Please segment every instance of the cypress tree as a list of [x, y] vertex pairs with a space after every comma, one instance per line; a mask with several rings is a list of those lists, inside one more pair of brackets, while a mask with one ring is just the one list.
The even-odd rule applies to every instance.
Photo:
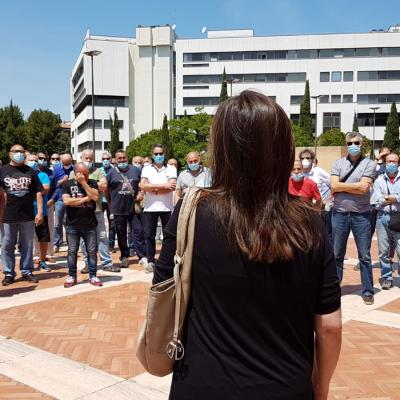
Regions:
[[164, 151], [166, 159], [168, 159], [172, 157], [173, 152], [172, 145], [170, 140], [167, 116], [164, 113], [163, 123], [161, 131], [162, 139], [162, 144], [164, 148]]
[[393, 152], [397, 152], [400, 150], [399, 127], [399, 119], [396, 104], [394, 100], [391, 106], [391, 110], [387, 120], [387, 123], [385, 131], [383, 146], [391, 148]]
[[220, 95], [219, 103], [220, 103], [228, 99], [227, 84], [227, 80], [225, 68], [224, 68], [222, 76], [222, 81]]
[[310, 107], [310, 95], [309, 82], [310, 81], [306, 80], [305, 90], [303, 100], [300, 107], [299, 124], [299, 126], [306, 135], [310, 137], [311, 141], [313, 137], [312, 130], [312, 119]]
[[354, 115], [353, 124], [352, 131], [355, 132], [359, 132], [358, 122], [357, 118], [357, 114], [355, 112]]
[[117, 112], [117, 108], [115, 106], [114, 111], [114, 118], [111, 117], [111, 115], [109, 116], [111, 137], [110, 138], [110, 143], [108, 147], [108, 150], [111, 154], [113, 158], [115, 156], [115, 152], [120, 148], [119, 125], [119, 121]]

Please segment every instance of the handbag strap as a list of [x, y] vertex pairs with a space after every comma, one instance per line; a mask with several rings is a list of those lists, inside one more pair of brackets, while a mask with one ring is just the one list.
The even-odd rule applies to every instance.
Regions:
[[185, 194], [179, 214], [177, 229], [177, 247], [175, 257], [174, 277], [176, 289], [175, 316], [173, 336], [173, 342], [179, 342], [179, 331], [182, 301], [184, 301], [184, 306], [187, 306], [188, 299], [184, 290], [183, 285], [183, 280], [189, 280], [191, 275], [195, 221], [195, 216], [196, 212], [195, 201], [200, 190], [198, 187], [190, 187]]
[[346, 182], [348, 179], [353, 173], [357, 168], [358, 166], [364, 158], [362, 155], [356, 162], [348, 173], [341, 179], [339, 181], [342, 183]]

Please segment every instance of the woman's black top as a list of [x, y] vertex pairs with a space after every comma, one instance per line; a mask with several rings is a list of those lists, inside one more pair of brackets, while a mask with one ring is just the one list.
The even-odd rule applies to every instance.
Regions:
[[[191, 302], [186, 316], [185, 343], [185, 356], [175, 367], [170, 394], [172, 400], [252, 400], [259, 399], [300, 400], [313, 398], [311, 379], [314, 347], [314, 314], [332, 313], [339, 308], [341, 294], [333, 253], [324, 227], [316, 214], [316, 223], [320, 225], [321, 237], [320, 246], [307, 254], [298, 253], [293, 261], [268, 264], [251, 262], [235, 248], [228, 243], [226, 232], [210, 210], [208, 201], [202, 201], [197, 209], [192, 272]], [[181, 203], [178, 203], [164, 232], [164, 240], [159, 260], [156, 265], [153, 284], [173, 277], [177, 222]]]

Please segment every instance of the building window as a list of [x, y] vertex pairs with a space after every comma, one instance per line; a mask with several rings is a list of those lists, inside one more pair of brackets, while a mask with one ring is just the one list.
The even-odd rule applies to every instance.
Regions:
[[[374, 115], [371, 111], [371, 113], [358, 113], [357, 116], [357, 121], [359, 126], [373, 126], [373, 121]], [[375, 125], [378, 126], [386, 126], [387, 120], [389, 114], [387, 113], [376, 113], [375, 116]]]
[[341, 95], [331, 95], [331, 103], [341, 103]]
[[333, 49], [322, 49], [320, 50], [319, 51], [319, 58], [333, 58], [335, 54], [335, 50]]
[[331, 129], [336, 128], [340, 129], [341, 127], [341, 114], [336, 112], [330, 112], [326, 113], [323, 113], [323, 132], [327, 131]]
[[[109, 120], [104, 120], [104, 129], [110, 129], [111, 125], [110, 124], [110, 120], [108, 119]], [[118, 125], [119, 129], [123, 129], [124, 125], [124, 121], [122, 120], [118, 120]]]
[[320, 72], [320, 82], [329, 82], [330, 74], [329, 72]]
[[125, 97], [121, 96], [95, 96], [95, 106], [99, 106], [120, 107], [124, 107], [126, 106]]
[[342, 74], [341, 71], [333, 71], [331, 74], [331, 81], [334, 82], [341, 82], [342, 78]]
[[320, 95], [319, 99], [319, 103], [329, 103], [329, 95]]
[[358, 71], [357, 77], [358, 81], [362, 81], [387, 80], [400, 80], [400, 70], [384, 70], [380, 71]]
[[184, 69], [185, 68], [198, 67], [209, 67], [209, 63], [198, 63], [196, 64], [183, 64]]
[[343, 74], [343, 81], [346, 82], [353, 81], [353, 71], [344, 71]]
[[292, 95], [294, 96], [290, 96], [290, 104], [294, 105], [298, 105], [302, 103], [303, 99], [304, 96], [302, 95]]
[[[78, 135], [88, 129], [92, 129], [92, 120], [90, 119], [88, 119], [78, 126]], [[95, 119], [95, 129], [101, 129], [103, 128], [102, 121], [103, 120]]]
[[357, 96], [357, 103], [364, 104], [390, 103], [393, 102], [391, 101], [400, 102], [400, 94], [360, 94], [358, 95]]
[[219, 104], [219, 97], [184, 97], [183, 100], [183, 106], [214, 106]]
[[[92, 149], [92, 141], [88, 141], [84, 143], [78, 145], [78, 152], [82, 152], [84, 150], [88, 149]], [[100, 141], [96, 141], [95, 144], [95, 150], [102, 150], [102, 142]]]
[[353, 95], [351, 94], [349, 95], [348, 93], [347, 95], [343, 95], [343, 103], [352, 103], [353, 101]]

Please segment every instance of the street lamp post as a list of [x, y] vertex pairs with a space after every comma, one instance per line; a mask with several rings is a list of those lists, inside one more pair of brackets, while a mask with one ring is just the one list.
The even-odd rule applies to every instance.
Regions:
[[315, 129], [314, 146], [314, 150], [315, 156], [317, 153], [317, 132], [318, 113], [317, 109], [318, 99], [322, 96], [320, 95], [314, 95], [316, 96], [311, 96], [314, 100], [315, 98]]
[[94, 75], [93, 58], [98, 55], [102, 54], [102, 52], [98, 50], [89, 50], [82, 53], [91, 58], [91, 84], [92, 92], [91, 96], [92, 102], [92, 140], [93, 158], [93, 162], [94, 164], [96, 160], [95, 153], [95, 124], [94, 103]]
[[375, 118], [376, 114], [376, 110], [377, 110], [381, 107], [370, 107], [371, 110], [373, 110], [373, 138], [371, 151], [370, 156], [371, 159], [374, 159], [375, 153], [374, 154], [375, 146], [375, 132], [376, 120]]
[[227, 78], [226, 81], [228, 83], [230, 83], [230, 97], [232, 97], [233, 89], [233, 83], [237, 83], [241, 81], [240, 80], [236, 78], [230, 77], [231, 78]]

